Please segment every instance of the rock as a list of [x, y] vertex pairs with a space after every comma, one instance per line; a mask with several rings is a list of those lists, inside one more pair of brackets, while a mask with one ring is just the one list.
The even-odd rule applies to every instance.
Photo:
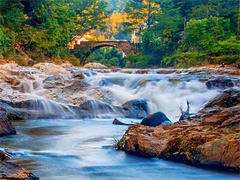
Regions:
[[135, 72], [137, 74], [148, 74], [149, 72], [149, 70], [145, 69], [140, 69]]
[[147, 105], [147, 101], [143, 99], [135, 99], [137, 100], [132, 100], [127, 102], [122, 105], [124, 115], [126, 116], [124, 117], [131, 118], [142, 118], [146, 117], [149, 112], [148, 109]]
[[38, 180], [39, 178], [34, 175], [23, 168], [19, 167], [19, 166], [9, 162], [5, 162], [3, 161], [1, 162], [0, 163], [0, 179], [3, 180], [11, 180]]
[[115, 118], [112, 123], [112, 124], [117, 125], [125, 125], [130, 126], [128, 125], [133, 125], [135, 124], [131, 124], [122, 122], [119, 120]]
[[77, 80], [79, 79], [75, 80], [74, 80], [71, 85], [68, 86], [64, 88], [64, 92], [66, 92], [73, 91], [71, 92], [83, 91], [87, 90], [90, 86], [91, 85], [83, 80]]
[[60, 65], [58, 65], [51, 63], [40, 63], [36, 64], [32, 67], [35, 68], [43, 72], [44, 72], [49, 75], [64, 74], [66, 75], [70, 73], [64, 68]]
[[167, 118], [165, 114], [161, 112], [159, 112], [151, 114], [144, 118], [140, 124], [142, 125], [154, 127], [161, 125], [172, 124], [172, 122]]
[[15, 128], [10, 121], [6, 120], [0, 120], [0, 136], [3, 136], [16, 134], [16, 132]]
[[157, 74], [171, 74], [176, 72], [178, 70], [174, 69], [169, 69], [165, 68], [163, 69], [159, 69], [157, 72]]
[[75, 112], [73, 110], [74, 108], [65, 104], [60, 103], [53, 101], [45, 99], [29, 99], [31, 100], [27, 100], [15, 102], [11, 102], [0, 100], [0, 104], [1, 108], [5, 111], [9, 120], [25, 120], [30, 119], [47, 118], [51, 118], [70, 117], [75, 116]]
[[240, 95], [240, 91], [230, 90], [225, 92], [211, 101], [190, 120], [180, 122], [176, 124], [153, 127], [138, 125], [134, 125], [129, 127], [118, 146], [118, 148], [130, 153], [147, 157], [156, 157], [189, 164], [191, 165], [216, 169], [223, 169], [240, 173]]
[[100, 63], [96, 63], [95, 62], [91, 63], [88, 63], [84, 65], [84, 68], [93, 69], [106, 69], [108, 68], [104, 65]]
[[64, 68], [72, 68], [73, 66], [71, 63], [67, 62], [60, 65], [60, 66]]
[[20, 81], [15, 77], [11, 77], [13, 76], [8, 75], [5, 73], [1, 73], [0, 76], [0, 78], [11, 85], [11, 87], [14, 87], [20, 84]]
[[19, 66], [19, 65], [15, 63], [9, 63], [1, 65], [0, 66], [0, 70], [9, 70], [7, 71], [15, 70], [20, 67]]
[[64, 86], [65, 84], [65, 80], [64, 76], [63, 76], [59, 74], [55, 75], [50, 76], [43, 80], [44, 87], [45, 89], [56, 88], [56, 87], [59, 88]]
[[208, 89], [219, 88], [223, 89], [230, 88], [234, 86], [234, 84], [231, 79], [225, 78], [219, 78], [211, 80], [210, 80], [206, 82], [206, 85]]
[[7, 152], [4, 148], [0, 148], [0, 163], [2, 161], [9, 160], [11, 158], [11, 154]]
[[73, 75], [74, 78], [80, 79], [84, 79], [85, 77], [85, 75], [81, 72], [74, 72]]

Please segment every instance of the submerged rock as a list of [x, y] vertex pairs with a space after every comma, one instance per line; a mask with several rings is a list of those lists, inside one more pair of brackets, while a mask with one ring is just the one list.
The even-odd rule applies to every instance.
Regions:
[[136, 125], [129, 127], [118, 146], [118, 148], [130, 153], [147, 157], [156, 157], [186, 163], [192, 165], [203, 167], [222, 169], [240, 172], [240, 91], [229, 91], [225, 92], [211, 101], [194, 117], [187, 121], [183, 121], [177, 124], [167, 125], [154, 127], [150, 127], [141, 125]]
[[126, 116], [124, 117], [131, 118], [142, 118], [146, 117], [149, 112], [147, 105], [147, 101], [143, 99], [135, 99], [137, 100], [132, 100], [127, 102], [122, 105], [124, 115]]
[[3, 136], [16, 134], [16, 130], [15, 128], [10, 121], [6, 120], [0, 120], [0, 136]]
[[161, 125], [172, 124], [172, 123], [167, 117], [164, 113], [160, 112], [156, 112], [158, 113], [154, 113], [149, 115], [142, 120], [141, 125], [150, 126], [155, 127]]

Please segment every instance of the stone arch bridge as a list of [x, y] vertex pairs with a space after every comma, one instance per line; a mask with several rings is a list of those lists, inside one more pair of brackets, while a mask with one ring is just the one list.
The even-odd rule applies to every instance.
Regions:
[[125, 55], [134, 54], [140, 51], [140, 50], [138, 47], [131, 43], [127, 41], [83, 41], [79, 44], [75, 44], [74, 48], [75, 52], [77, 49], [84, 50], [81, 52], [85, 53], [85, 58], [86, 58], [94, 51], [102, 47], [113, 47], [118, 49], [122, 51]]

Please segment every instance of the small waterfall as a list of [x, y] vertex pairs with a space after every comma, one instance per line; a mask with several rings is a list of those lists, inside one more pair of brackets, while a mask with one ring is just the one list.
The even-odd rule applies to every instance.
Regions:
[[81, 105], [80, 104], [80, 109], [84, 111], [85, 111], [86, 115], [87, 113], [89, 117], [94, 118], [109, 118], [122, 116], [122, 114], [120, 108], [111, 106], [110, 104], [94, 99], [90, 100], [89, 100]]
[[72, 117], [76, 117], [76, 113], [75, 112], [70, 106], [60, 103], [50, 100], [41, 98], [43, 99], [35, 99], [30, 102], [29, 109], [36, 113], [34, 115], [38, 118], [45, 117], [55, 117], [59, 118]]
[[23, 80], [19, 86], [21, 92], [23, 93], [27, 93], [36, 94], [38, 91], [43, 90], [43, 84], [41, 79], [37, 78], [35, 79], [37, 80], [33, 80], [25, 79], [24, 82]]

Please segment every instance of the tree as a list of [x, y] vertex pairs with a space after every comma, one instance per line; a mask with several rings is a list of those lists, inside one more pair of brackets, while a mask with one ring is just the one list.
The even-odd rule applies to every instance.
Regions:
[[72, 4], [73, 4], [72, 8], [76, 11], [77, 15], [77, 20], [74, 34], [76, 35], [83, 34], [90, 31], [91, 30], [100, 29], [104, 29], [105, 25], [105, 19], [107, 18], [106, 11], [107, 3], [103, 0], [91, 0], [87, 1], [83, 0], [79, 1], [80, 0], [72, 0]]
[[187, 48], [187, 50], [191, 49], [192, 50], [203, 50], [207, 51], [213, 47], [219, 40], [224, 40], [230, 37], [231, 35], [230, 20], [228, 19], [213, 17], [209, 18], [207, 18], [200, 20], [190, 20], [188, 24], [187, 31], [187, 35], [182, 44], [183, 46]]
[[161, 13], [161, 9], [159, 4], [156, 1], [152, 0], [145, 0], [141, 1], [135, 0], [131, 0], [126, 4], [125, 11], [127, 15], [127, 22], [125, 23], [130, 31], [137, 29], [146, 25], [146, 28], [149, 29], [151, 25], [152, 25], [157, 22], [157, 14]]

